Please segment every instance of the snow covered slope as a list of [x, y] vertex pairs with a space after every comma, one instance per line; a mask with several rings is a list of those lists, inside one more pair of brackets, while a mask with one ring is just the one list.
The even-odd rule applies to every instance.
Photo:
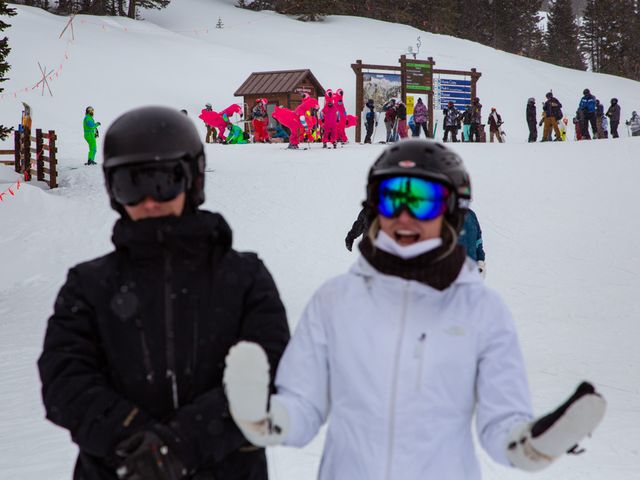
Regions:
[[[37, 183], [25, 184], [0, 204], [0, 479], [69, 479], [76, 450], [65, 432], [44, 421], [35, 362], [55, 296], [71, 265], [110, 251], [110, 231], [116, 215], [109, 207], [99, 168], [82, 167], [87, 152], [80, 127], [85, 106], [92, 104], [104, 129], [122, 112], [134, 106], [155, 103], [187, 109], [192, 118], [206, 101], [222, 107], [234, 101], [233, 92], [251, 71], [310, 67], [325, 88], [345, 88], [348, 109], [353, 110], [354, 76], [348, 64], [359, 58], [366, 62], [391, 64], [421, 34], [424, 52], [444, 68], [476, 68], [483, 73], [478, 90], [485, 107], [496, 106], [507, 123], [510, 144], [456, 144], [471, 173], [474, 185], [474, 206], [482, 224], [487, 252], [488, 284], [502, 293], [516, 318], [528, 368], [535, 409], [541, 414], [562, 401], [582, 378], [594, 381], [609, 400], [609, 413], [583, 456], [567, 458], [535, 478], [551, 480], [637, 479], [640, 468], [640, 390], [639, 253], [640, 219], [635, 212], [640, 196], [637, 186], [639, 138], [575, 143], [525, 144], [524, 106], [529, 95], [541, 100], [550, 87], [571, 112], [585, 86], [604, 99], [619, 97], [625, 117], [640, 106], [640, 83], [623, 79], [563, 69], [501, 52], [466, 41], [421, 32], [405, 26], [348, 17], [331, 17], [321, 24], [306, 24], [269, 12], [251, 12], [233, 8], [233, 1], [175, 0], [166, 11], [144, 13], [147, 21], [79, 16], [75, 19], [75, 43], [57, 39], [68, 19], [23, 6], [11, 21], [11, 80], [3, 85], [8, 93], [0, 101], [0, 123], [15, 124], [19, 118], [22, 99], [34, 108], [34, 126], [58, 131], [61, 163], [60, 189], [49, 191]], [[293, 328], [308, 298], [324, 279], [344, 271], [356, 257], [344, 249], [343, 239], [358, 211], [368, 167], [383, 147], [352, 145], [336, 150], [285, 151], [281, 145], [208, 146], [207, 208], [223, 212], [233, 229], [236, 248], [258, 251], [277, 279]], [[304, 450], [278, 448], [269, 452], [272, 479], [314, 479], [322, 446], [321, 436]], [[55, 97], [40, 96], [40, 90], [23, 91], [38, 81], [38, 61], [54, 69], [64, 66], [50, 83]], [[488, 480], [532, 478], [495, 465], [482, 454], [483, 471]], [[18, 180], [10, 168], [0, 167], [0, 192]], [[220, 16], [225, 28], [213, 28]]]

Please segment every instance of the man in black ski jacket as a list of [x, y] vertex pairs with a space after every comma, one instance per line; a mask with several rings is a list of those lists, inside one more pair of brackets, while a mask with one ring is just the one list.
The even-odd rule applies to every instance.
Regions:
[[535, 98], [531, 97], [528, 101], [526, 108], [526, 119], [529, 130], [529, 134], [528, 143], [537, 142], [537, 113], [535, 103]]
[[621, 109], [618, 103], [618, 98], [611, 98], [611, 104], [606, 113], [606, 115], [610, 120], [610, 129], [613, 138], [619, 138], [618, 131], [617, 131], [620, 121], [620, 113]]
[[274, 370], [290, 337], [286, 317], [275, 283], [261, 260], [254, 253], [240, 253], [232, 249], [232, 232], [222, 215], [196, 209], [204, 200], [204, 150], [192, 121], [178, 111], [162, 107], [145, 107], [128, 112], [115, 121], [107, 132], [104, 145], [104, 173], [112, 207], [122, 215], [113, 229], [114, 252], [72, 268], [59, 294], [47, 328], [43, 350], [38, 363], [47, 418], [67, 430], [80, 449], [73, 478], [77, 480], [267, 479], [265, 450], [250, 446], [231, 419], [222, 385], [224, 359], [230, 347], [241, 339], [256, 341], [265, 349]]

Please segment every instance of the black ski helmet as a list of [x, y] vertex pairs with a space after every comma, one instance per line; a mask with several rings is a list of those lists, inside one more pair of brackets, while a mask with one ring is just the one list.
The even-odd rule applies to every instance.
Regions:
[[546, 94], [546, 98], [549, 99], [553, 98], [553, 93], [551, 92], [547, 92]]
[[583, 95], [590, 95], [590, 90], [587, 88], [583, 90]]
[[618, 99], [616, 98], [612, 98], [611, 100], [611, 104], [614, 105], [616, 105], [618, 103]]
[[376, 205], [377, 190], [381, 180], [396, 176], [407, 176], [427, 179], [440, 183], [448, 187], [451, 193], [448, 202], [445, 218], [457, 233], [461, 231], [471, 198], [471, 185], [469, 176], [460, 157], [454, 152], [438, 142], [419, 139], [404, 140], [386, 148], [377, 159], [369, 171], [367, 186], [367, 199], [362, 205], [368, 209], [371, 220], [377, 215]]
[[205, 163], [204, 148], [196, 128], [191, 120], [178, 110], [160, 106], [139, 107], [122, 115], [114, 121], [106, 132], [103, 150], [105, 183], [113, 208], [120, 213], [124, 212], [124, 207], [115, 201], [110, 184], [111, 173], [120, 167], [144, 164], [153, 164], [179, 160], [186, 162], [188, 169], [187, 199], [185, 208], [193, 210], [204, 202], [204, 177]]

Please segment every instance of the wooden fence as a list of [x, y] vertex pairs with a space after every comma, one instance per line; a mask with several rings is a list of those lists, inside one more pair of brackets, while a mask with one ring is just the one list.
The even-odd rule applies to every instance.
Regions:
[[[36, 129], [36, 133], [35, 137], [31, 136], [31, 132], [27, 129], [22, 132], [14, 131], [14, 150], [0, 150], [0, 164], [13, 164], [16, 172], [24, 175], [25, 181], [29, 181], [33, 177], [48, 184], [50, 188], [57, 188], [57, 160], [56, 155], [57, 151], [56, 142], [57, 137], [55, 131], [51, 130], [45, 133], [40, 129]], [[2, 156], [12, 155], [12, 160], [3, 159]]]

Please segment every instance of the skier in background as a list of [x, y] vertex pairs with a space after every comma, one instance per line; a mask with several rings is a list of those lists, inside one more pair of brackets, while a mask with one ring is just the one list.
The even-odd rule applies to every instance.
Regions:
[[551, 131], [553, 130], [555, 134], [555, 138], [554, 141], [563, 141], [559, 127], [558, 122], [563, 116], [561, 111], [562, 105], [558, 99], [554, 97], [552, 92], [548, 92], [546, 95], [546, 100], [543, 105], [544, 123], [543, 137], [541, 141], [551, 141]]
[[364, 141], [365, 144], [369, 144], [372, 143], [372, 136], [374, 129], [374, 125], [377, 126], [376, 116], [374, 103], [373, 99], [368, 99], [365, 105], [369, 110], [365, 115], [365, 123], [366, 135]]
[[596, 139], [597, 132], [596, 109], [596, 98], [591, 93], [589, 89], [583, 89], [583, 96], [580, 101], [578, 109], [581, 111], [582, 117], [581, 128], [582, 138], [586, 140], [590, 140], [591, 136], [589, 132], [589, 125], [590, 123], [593, 136]]
[[290, 337], [285, 311], [271, 275], [255, 253], [240, 253], [232, 248], [232, 230], [220, 214], [197, 209], [204, 202], [205, 160], [204, 146], [192, 121], [177, 110], [161, 107], [142, 107], [126, 113], [114, 121], [104, 137], [104, 180], [112, 208], [121, 214], [113, 229], [114, 252], [71, 268], [47, 325], [42, 352], [38, 364], [47, 419], [69, 431], [79, 450], [73, 478], [77, 480], [192, 480], [196, 479], [263, 480], [268, 477], [265, 451], [249, 445], [230, 417], [222, 386], [223, 360], [230, 346], [240, 339], [260, 341], [275, 367]]
[[266, 107], [267, 101], [265, 98], [260, 98], [256, 100], [255, 105], [252, 110], [252, 123], [254, 130], [254, 143], [269, 143], [269, 136], [267, 128], [268, 122], [268, 115]]
[[428, 118], [429, 118], [427, 106], [423, 103], [422, 98], [419, 97], [415, 106], [413, 114], [414, 118], [414, 122], [418, 131], [418, 138], [420, 135], [420, 129], [423, 130], [426, 138], [430, 138], [431, 136], [428, 131]]
[[457, 136], [458, 124], [460, 113], [455, 107], [453, 102], [449, 100], [447, 108], [443, 110], [444, 119], [443, 126], [444, 135], [443, 136], [443, 142], [447, 143], [447, 139], [450, 133], [451, 141], [454, 142], [458, 142]]
[[83, 122], [84, 137], [89, 146], [88, 159], [86, 165], [96, 165], [95, 158], [97, 148], [96, 139], [98, 137], [99, 133], [97, 129], [101, 124], [94, 121], [94, 109], [91, 105], [85, 108], [85, 116]]
[[636, 111], [633, 111], [632, 114], [631, 118], [627, 121], [625, 123], [631, 130], [631, 136], [636, 137], [636, 136], [640, 136], [640, 117]]
[[470, 116], [470, 124], [469, 137], [471, 142], [481, 142], [482, 140], [480, 130], [482, 122], [482, 106], [478, 97], [475, 97], [472, 101]]
[[463, 129], [462, 140], [464, 142], [471, 142], [470, 132], [471, 124], [472, 110], [472, 106], [468, 105], [462, 115], [462, 125]]
[[611, 104], [606, 113], [606, 115], [610, 120], [610, 130], [613, 138], [619, 138], [618, 131], [619, 122], [620, 122], [621, 109], [617, 98], [611, 98]]
[[396, 141], [397, 129], [396, 130], [397, 122], [396, 102], [395, 98], [391, 98], [383, 105], [382, 109], [385, 113], [384, 123], [386, 128], [386, 142], [390, 143]]
[[370, 221], [369, 234], [358, 246], [361, 254], [348, 272], [323, 283], [310, 300], [277, 369], [275, 384], [277, 393], [271, 394], [269, 372], [275, 370], [260, 344], [242, 341], [229, 350], [223, 380], [231, 415], [248, 440], [257, 446], [284, 444], [301, 448], [314, 438], [323, 424], [328, 424], [318, 479], [323, 480], [419, 479], [480, 480], [481, 471], [472, 436], [472, 422], [482, 447], [496, 462], [528, 471], [541, 470], [572, 450], [597, 427], [605, 414], [606, 402], [589, 383], [583, 382], [570, 398], [547, 416], [533, 417], [526, 370], [513, 318], [499, 295], [484, 284], [475, 264], [456, 241], [471, 197], [471, 182], [460, 158], [452, 151], [417, 138], [387, 147], [369, 170], [365, 204]]
[[404, 139], [408, 137], [407, 124], [407, 110], [406, 106], [402, 100], [398, 100], [396, 103], [397, 129], [398, 135], [400, 139]]
[[528, 143], [537, 142], [537, 129], [536, 125], [537, 121], [537, 113], [535, 103], [535, 99], [532, 97], [528, 99], [526, 110], [526, 119], [529, 130], [529, 134]]
[[[205, 122], [206, 132], [205, 143], [216, 143], [218, 135], [215, 127], [213, 127]], [[205, 106], [205, 110], [208, 111], [214, 111], [212, 110], [212, 106], [210, 103], [206, 103]]]
[[503, 143], [503, 139], [501, 133], [501, 128], [500, 128], [503, 123], [501, 116], [498, 113], [495, 107], [491, 107], [491, 112], [488, 119], [490, 134], [490, 143], [494, 143], [494, 137], [496, 137], [499, 143]]

